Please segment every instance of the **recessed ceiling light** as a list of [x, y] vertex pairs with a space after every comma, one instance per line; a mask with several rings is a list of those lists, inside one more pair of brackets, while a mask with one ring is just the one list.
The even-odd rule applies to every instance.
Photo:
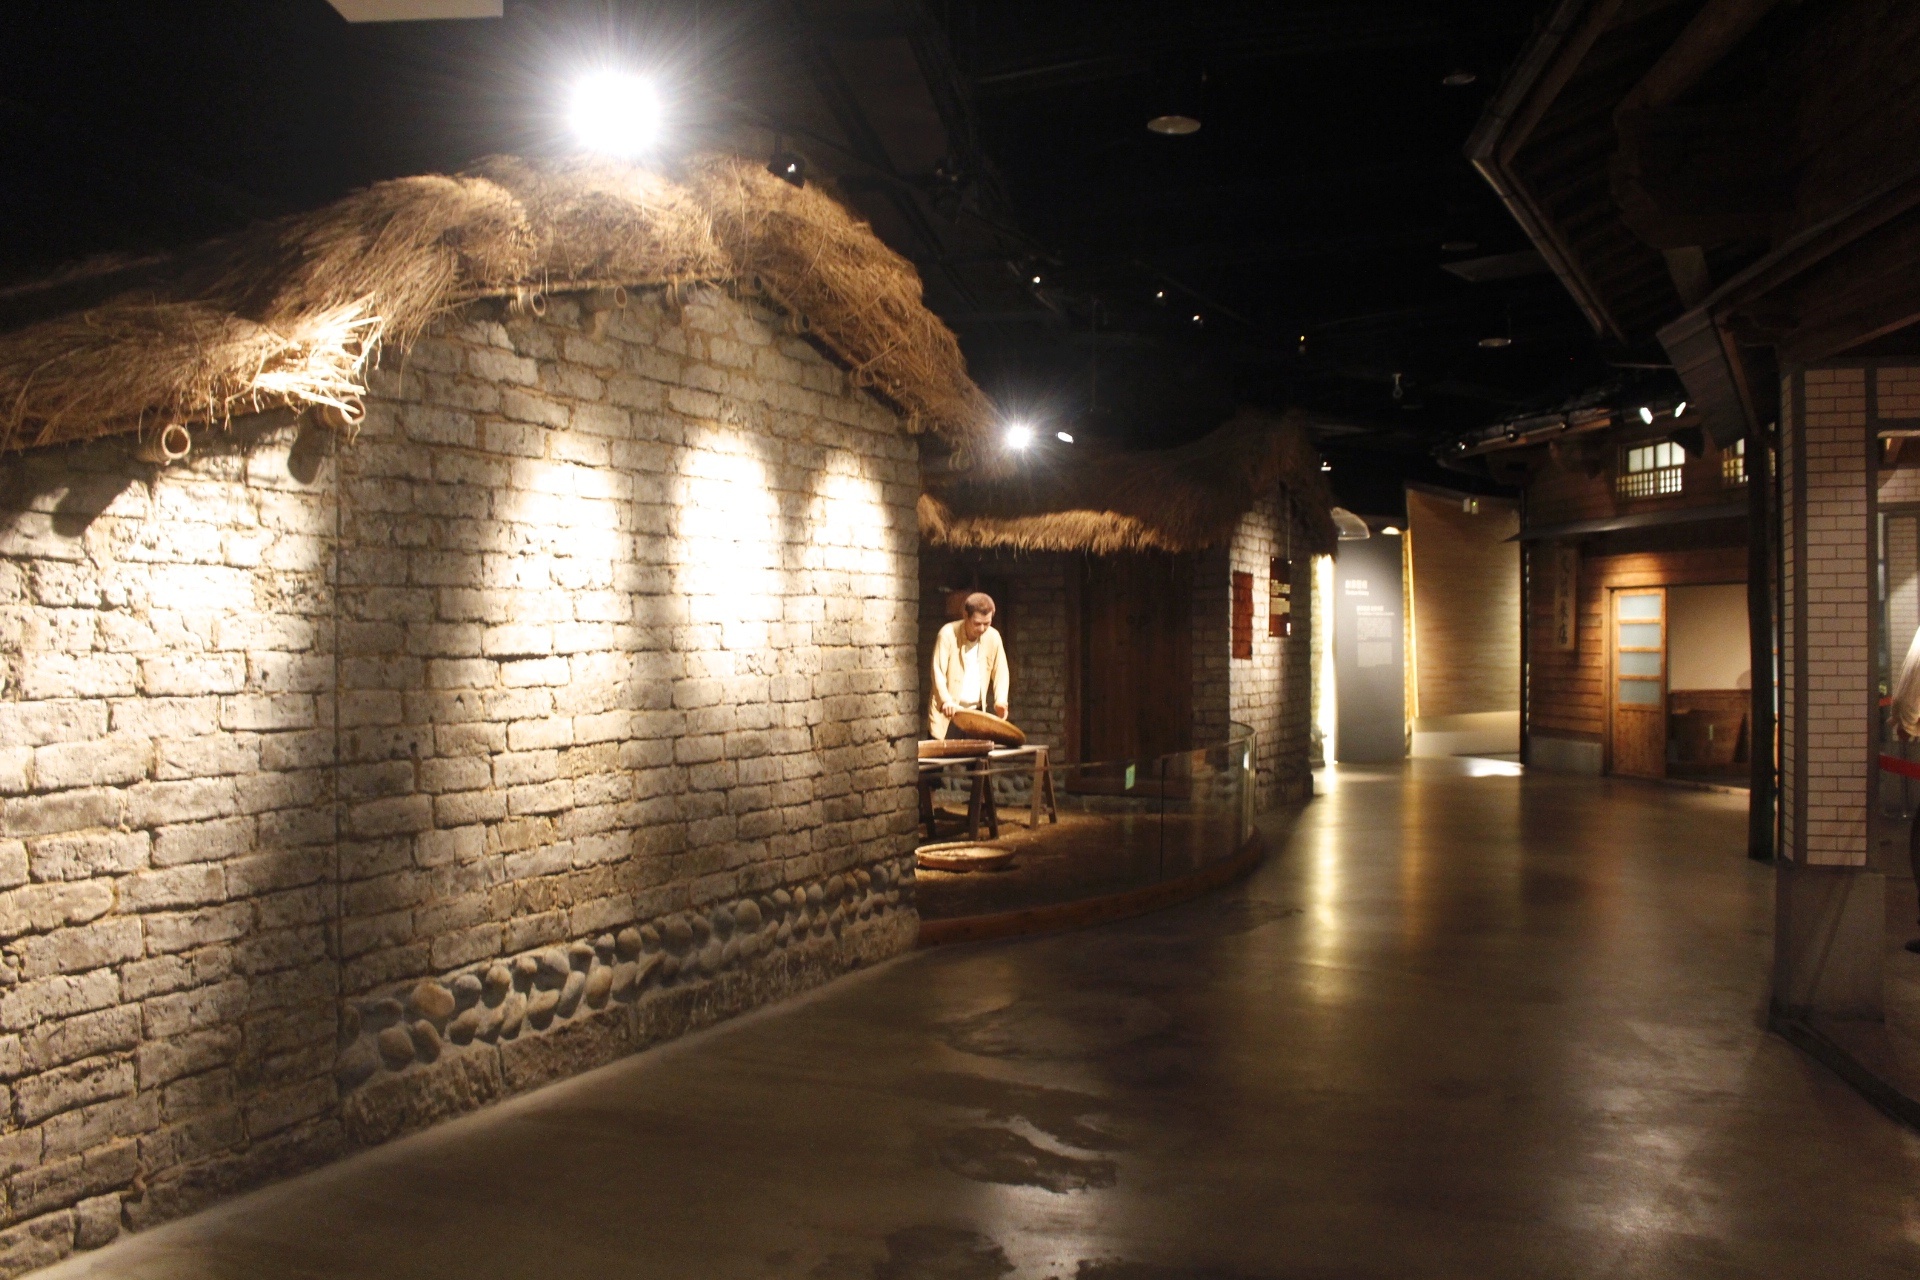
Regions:
[[1031, 284], [1037, 286], [1042, 284], [1042, 277], [1037, 274], [1031, 277]]
[[1074, 443], [1074, 436], [1070, 433], [1063, 431], [1056, 431], [1056, 438], [1060, 441], [1064, 443], [1070, 444]]
[[1510, 337], [1497, 335], [1480, 338], [1477, 343], [1481, 348], [1492, 349], [1501, 349], [1511, 346], [1513, 341]]
[[1324, 473], [1329, 472], [1333, 469], [1330, 460], [1322, 460], [1320, 467], [1320, 471]]
[[1201, 313], [1194, 313], [1191, 317], [1191, 321], [1195, 326], [1204, 325], [1204, 319]]
[[1443, 252], [1452, 254], [1472, 252], [1478, 248], [1478, 243], [1472, 240], [1460, 239], [1443, 242], [1440, 247]]
[[1199, 132], [1202, 122], [1192, 117], [1179, 114], [1169, 114], [1154, 117], [1147, 122], [1147, 128], [1151, 131], [1164, 136], [1186, 136]]
[[1004, 441], [1007, 447], [1016, 450], [1023, 450], [1032, 444], [1034, 435], [1032, 428], [1024, 423], [1014, 423], [1009, 426], [1005, 432]]
[[1167, 295], [1165, 290], [1161, 289], [1156, 291], [1154, 295], [1156, 301], [1165, 302]]
[[1447, 87], [1463, 87], [1471, 85], [1477, 81], [1477, 73], [1464, 68], [1457, 68], [1443, 77], [1441, 83]]

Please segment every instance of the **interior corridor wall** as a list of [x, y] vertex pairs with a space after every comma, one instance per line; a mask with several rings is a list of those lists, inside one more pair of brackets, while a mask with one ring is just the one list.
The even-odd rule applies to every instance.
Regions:
[[278, 416], [201, 434], [191, 461], [156, 473], [115, 440], [6, 460], [0, 491], [0, 1274], [12, 1274], [255, 1183], [607, 1060], [910, 946], [918, 462], [901, 422], [761, 308], [703, 292], [680, 309], [553, 298], [544, 319], [483, 308], [449, 319], [378, 375], [357, 440]]

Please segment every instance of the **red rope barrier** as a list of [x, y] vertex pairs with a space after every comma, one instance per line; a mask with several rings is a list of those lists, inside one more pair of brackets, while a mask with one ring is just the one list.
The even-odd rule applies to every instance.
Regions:
[[1920, 762], [1909, 761], [1899, 757], [1882, 754], [1879, 758], [1880, 769], [1909, 778], [1920, 779]]

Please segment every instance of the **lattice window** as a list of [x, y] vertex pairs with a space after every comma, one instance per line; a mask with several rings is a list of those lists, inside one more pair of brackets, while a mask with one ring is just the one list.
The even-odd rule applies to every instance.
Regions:
[[1623, 451], [1621, 468], [1616, 482], [1617, 492], [1622, 498], [1637, 498], [1677, 494], [1682, 491], [1684, 455], [1679, 445], [1669, 441], [1629, 447]]
[[1745, 446], [1746, 442], [1743, 438], [1722, 453], [1721, 463], [1722, 469], [1721, 477], [1723, 485], [1730, 487], [1744, 485], [1748, 479], [1745, 464]]

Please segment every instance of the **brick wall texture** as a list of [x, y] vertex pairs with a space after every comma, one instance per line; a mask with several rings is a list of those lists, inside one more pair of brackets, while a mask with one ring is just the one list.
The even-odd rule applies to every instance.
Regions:
[[[1227, 678], [1227, 718], [1256, 731], [1256, 803], [1260, 810], [1305, 800], [1312, 792], [1310, 765], [1313, 602], [1311, 563], [1306, 532], [1296, 523], [1290, 539], [1285, 525], [1292, 509], [1286, 504], [1262, 499], [1241, 519], [1220, 570], [1200, 574], [1209, 592], [1206, 629], [1219, 635], [1218, 653]], [[1249, 659], [1230, 659], [1229, 638], [1231, 619], [1230, 576], [1234, 570], [1251, 574], [1254, 582], [1253, 656]], [[1293, 629], [1287, 638], [1269, 635], [1269, 583], [1273, 559], [1289, 555]], [[1196, 679], [1200, 678], [1200, 665], [1196, 649]], [[1202, 622], [1196, 612], [1196, 640]], [[1200, 744], [1221, 739], [1196, 738]]]
[[1871, 393], [1889, 385], [1888, 370], [1856, 366], [1811, 368], [1787, 374], [1782, 385], [1781, 453], [1783, 589], [1781, 604], [1782, 632], [1781, 800], [1782, 850], [1786, 857], [1813, 865], [1866, 865], [1866, 810], [1872, 769], [1874, 706], [1871, 587], [1875, 556], [1873, 451], [1878, 420]]
[[673, 307], [656, 298], [552, 299], [543, 318], [484, 309], [450, 320], [377, 375], [365, 425], [350, 445], [304, 422], [263, 417], [202, 438], [191, 462], [156, 474], [115, 442], [7, 461], [0, 488], [0, 1274], [11, 1274], [242, 1187], [594, 1064], [910, 945], [917, 614], [916, 450], [897, 419], [756, 305], [705, 292]]

